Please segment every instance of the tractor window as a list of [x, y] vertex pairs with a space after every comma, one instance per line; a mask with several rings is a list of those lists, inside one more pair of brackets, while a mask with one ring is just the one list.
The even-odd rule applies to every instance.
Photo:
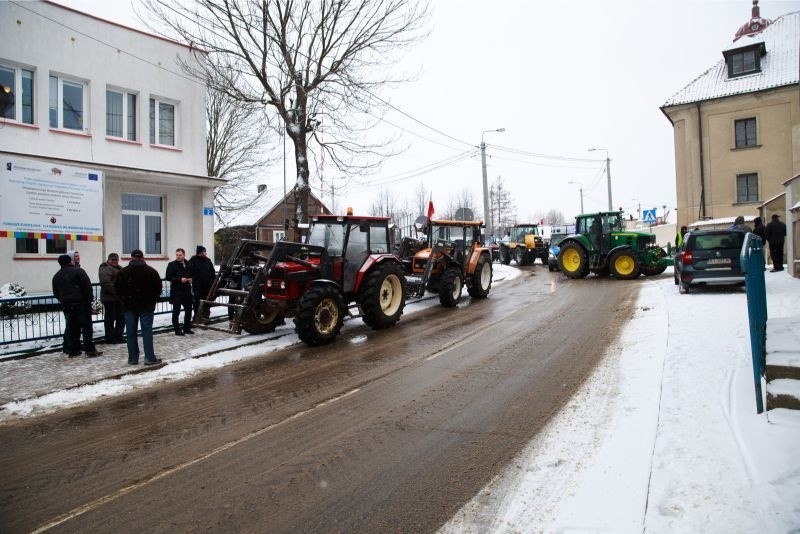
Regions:
[[382, 226], [372, 226], [370, 228], [369, 237], [370, 249], [372, 253], [385, 253], [389, 251], [388, 238], [388, 233], [386, 228]]
[[332, 256], [341, 256], [343, 251], [344, 235], [344, 226], [340, 224], [316, 224], [311, 227], [307, 240], [307, 244], [324, 247], [328, 250], [328, 254]]
[[351, 259], [368, 250], [368, 243], [369, 233], [361, 229], [360, 225], [356, 224], [350, 225], [350, 230], [346, 254], [347, 258]]

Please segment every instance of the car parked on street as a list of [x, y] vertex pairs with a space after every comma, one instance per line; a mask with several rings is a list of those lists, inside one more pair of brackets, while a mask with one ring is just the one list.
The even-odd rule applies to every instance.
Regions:
[[747, 232], [735, 229], [720, 229], [716, 230], [700, 230], [687, 233], [682, 244], [676, 251], [674, 262], [674, 280], [681, 293], [687, 293], [693, 288], [703, 285], [744, 285], [745, 277], [740, 265], [740, 255], [744, 239]]
[[558, 262], [558, 256], [560, 249], [560, 244], [567, 236], [567, 234], [553, 234], [550, 239], [548, 255], [548, 270], [551, 272], [559, 271]]

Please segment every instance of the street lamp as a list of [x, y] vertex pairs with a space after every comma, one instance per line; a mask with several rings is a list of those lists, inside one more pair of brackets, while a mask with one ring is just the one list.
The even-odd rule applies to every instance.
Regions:
[[610, 167], [610, 159], [608, 154], [608, 150], [604, 148], [589, 148], [588, 150], [589, 152], [596, 151], [604, 151], [606, 155], [606, 169], [608, 192], [608, 211], [613, 211], [612, 194], [611, 182]]
[[584, 209], [583, 192], [582, 185], [580, 182], [574, 181], [569, 181], [568, 184], [572, 184], [579, 185], [580, 197], [580, 213], [582, 214], [584, 213]]
[[481, 132], [481, 142], [480, 146], [481, 152], [482, 169], [483, 191], [484, 215], [484, 219], [486, 227], [485, 233], [486, 235], [485, 241], [488, 241], [489, 236], [493, 234], [491, 215], [489, 203], [489, 197], [487, 177], [486, 156], [486, 146], [484, 140], [484, 134], [496, 132], [501, 133], [505, 131], [505, 128], [497, 128], [499, 129], [485, 130]]

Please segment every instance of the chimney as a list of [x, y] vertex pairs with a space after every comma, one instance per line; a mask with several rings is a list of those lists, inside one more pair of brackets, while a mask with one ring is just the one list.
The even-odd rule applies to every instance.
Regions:
[[260, 194], [266, 190], [266, 185], [264, 184], [258, 184], [257, 187], [257, 193]]
[[760, 18], [760, 10], [758, 4], [758, 0], [753, 0], [752, 15], [752, 19], [756, 19]]

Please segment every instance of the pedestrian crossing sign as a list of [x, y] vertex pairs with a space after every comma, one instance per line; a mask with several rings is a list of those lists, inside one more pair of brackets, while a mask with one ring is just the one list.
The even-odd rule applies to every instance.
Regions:
[[650, 223], [655, 223], [656, 221], [656, 209], [651, 209], [649, 210], [643, 210], [643, 216], [642, 218], [643, 222]]

